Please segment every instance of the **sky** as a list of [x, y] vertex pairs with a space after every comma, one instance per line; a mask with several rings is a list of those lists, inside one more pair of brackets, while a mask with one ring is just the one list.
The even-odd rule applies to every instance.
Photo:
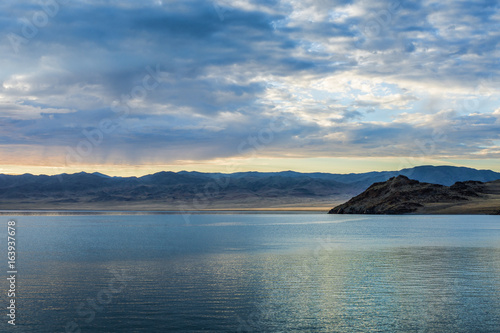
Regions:
[[0, 173], [56, 174], [65, 172], [96, 171], [112, 175], [141, 175], [162, 170], [190, 170], [220, 172], [293, 170], [297, 171], [342, 173], [400, 169], [421, 165], [455, 165], [500, 171], [500, 47], [500, 7], [497, 1], [475, 0], [432, 1], [222, 0], [143, 1], [115, 0], [47, 0], [39, 1], [7, 0], [0, 2]]

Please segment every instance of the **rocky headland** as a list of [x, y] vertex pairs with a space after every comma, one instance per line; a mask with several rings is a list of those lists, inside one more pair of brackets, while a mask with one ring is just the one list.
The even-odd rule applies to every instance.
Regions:
[[354, 197], [347, 202], [331, 209], [328, 214], [452, 214], [500, 214], [500, 181], [485, 182], [473, 181], [457, 182], [450, 186], [427, 183], [411, 179], [403, 175], [399, 175], [384, 182], [374, 183], [362, 193]]

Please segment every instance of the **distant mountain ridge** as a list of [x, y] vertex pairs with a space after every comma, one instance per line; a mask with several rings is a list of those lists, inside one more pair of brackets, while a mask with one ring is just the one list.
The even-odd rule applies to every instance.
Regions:
[[113, 177], [99, 173], [87, 173], [63, 174], [54, 176], [25, 174], [21, 175], [10, 175], [0, 174], [0, 209], [34, 209], [32, 208], [71, 209], [77, 207], [105, 209], [115, 207], [130, 207], [134, 205], [154, 203], [155, 209], [176, 209], [180, 203], [191, 205], [195, 202], [204, 202], [193, 206], [204, 208], [217, 207], [273, 207], [293, 205], [317, 205], [321, 202], [329, 206], [328, 202], [345, 200], [362, 192], [373, 183], [382, 182], [400, 174], [419, 181], [449, 186], [455, 182], [472, 180], [486, 182], [500, 179], [500, 174], [489, 170], [478, 170], [470, 168], [446, 166], [420, 166], [398, 171], [371, 172], [355, 174], [305, 173], [289, 171], [265, 173], [259, 172], [240, 172], [231, 174], [190, 172], [186, 171], [176, 172], [164, 171], [140, 177]]
[[314, 173], [302, 173], [293, 171], [271, 172], [240, 172], [231, 174], [191, 172], [183, 171], [179, 172], [180, 174], [189, 173], [201, 174], [211, 177], [215, 177], [223, 175], [236, 178], [251, 177], [266, 177], [278, 175], [293, 178], [306, 176], [312, 178], [333, 180], [343, 183], [355, 183], [362, 182], [371, 184], [376, 180], [384, 181], [396, 176], [401, 175], [420, 181], [449, 186], [459, 181], [475, 180], [485, 182], [500, 179], [500, 173], [489, 170], [480, 170], [466, 167], [444, 166], [419, 166], [411, 168], [407, 168], [397, 171], [388, 171], [360, 173], [341, 174], [323, 173], [318, 172]]

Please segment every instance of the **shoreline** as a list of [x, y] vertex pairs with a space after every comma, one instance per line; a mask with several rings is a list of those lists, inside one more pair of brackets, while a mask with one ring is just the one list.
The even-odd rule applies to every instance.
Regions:
[[58, 210], [54, 209], [36, 209], [4, 210], [0, 210], [0, 216], [57, 216], [102, 215], [174, 215], [197, 214], [284, 214], [326, 214], [330, 208], [324, 207], [295, 207], [291, 208], [234, 208], [212, 209], [188, 210], [80, 210], [62, 209]]
[[0, 210], [0, 216], [107, 216], [131, 216], [135, 215], [139, 216], [144, 215], [207, 215], [252, 214], [288, 214], [292, 215], [297, 214], [308, 214], [350, 216], [356, 215], [361, 216], [489, 216], [499, 215], [484, 212], [444, 211], [419, 212], [400, 214], [328, 214], [329, 209], [323, 209], [312, 207], [304, 207], [302, 208], [287, 209], [285, 208], [260, 208], [238, 209], [211, 209], [186, 211], [178, 210], [153, 211], [101, 210], [5, 210]]

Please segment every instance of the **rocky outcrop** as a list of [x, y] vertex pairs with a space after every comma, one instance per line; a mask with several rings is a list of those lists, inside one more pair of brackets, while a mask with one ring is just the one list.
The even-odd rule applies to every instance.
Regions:
[[412, 180], [405, 176], [400, 175], [383, 182], [375, 183], [362, 193], [345, 203], [330, 210], [328, 214], [403, 214], [416, 212], [427, 204], [440, 203], [455, 203], [467, 201], [473, 198], [479, 198], [485, 195], [485, 184], [478, 181], [474, 181], [458, 182], [451, 186], [446, 186], [427, 183], [422, 183], [416, 180]]

